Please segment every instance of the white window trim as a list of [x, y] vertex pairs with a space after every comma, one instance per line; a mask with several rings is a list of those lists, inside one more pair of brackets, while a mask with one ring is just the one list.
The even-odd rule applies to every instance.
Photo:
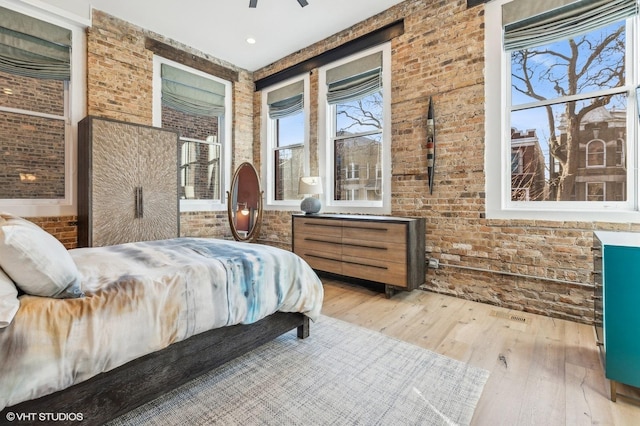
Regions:
[[304, 174], [309, 177], [310, 169], [310, 150], [309, 145], [310, 123], [310, 82], [309, 73], [291, 78], [262, 90], [261, 97], [261, 164], [263, 164], [262, 171], [262, 187], [265, 193], [265, 199], [264, 210], [299, 211], [302, 199], [298, 200], [275, 200], [273, 181], [273, 177], [275, 172], [273, 159], [274, 145], [277, 136], [274, 121], [269, 118], [267, 99], [269, 92], [302, 80], [303, 84], [304, 142], [303, 154], [304, 160]]
[[29, 4], [22, 2], [0, 0], [0, 5], [18, 12], [59, 26], [72, 31], [71, 68], [71, 78], [68, 84], [68, 98], [69, 102], [65, 102], [65, 108], [70, 107], [70, 111], [65, 111], [65, 115], [68, 116], [65, 143], [65, 197], [61, 199], [0, 199], [0, 210], [24, 217], [39, 217], [72, 216], [77, 214], [77, 124], [86, 114], [86, 35], [85, 31], [90, 22], [73, 14], [40, 2]]
[[[629, 222], [640, 223], [640, 211], [638, 211], [638, 196], [629, 185], [627, 189], [627, 202], [603, 202], [596, 205], [592, 202], [542, 202], [538, 201], [511, 203], [509, 181], [503, 181], [502, 176], [510, 175], [511, 166], [510, 149], [510, 129], [504, 124], [509, 122], [509, 110], [502, 105], [508, 105], [508, 94], [503, 82], [508, 77], [509, 67], [502, 46], [502, 5], [512, 0], [494, 0], [486, 4], [485, 9], [485, 174], [485, 214], [487, 219], [509, 219], [571, 221], [602, 221], [620, 223]], [[638, 130], [636, 90], [629, 91], [627, 116], [628, 128], [637, 135]], [[628, 78], [637, 81], [638, 68], [632, 65], [639, 56], [637, 52], [640, 43], [635, 42], [635, 52], [628, 51], [627, 60]], [[638, 162], [636, 147], [631, 144], [626, 158], [632, 163], [627, 165], [630, 174]], [[640, 189], [639, 176], [635, 173], [632, 177], [636, 186], [636, 192]], [[632, 30], [628, 32], [627, 37], [637, 37]], [[637, 136], [629, 135], [631, 139]]]
[[[381, 214], [391, 214], [391, 61], [391, 43], [387, 42], [378, 46], [368, 49], [319, 68], [318, 121], [319, 169], [323, 179], [324, 193], [321, 197], [322, 205], [322, 212], [344, 213]], [[333, 162], [329, 160], [333, 157], [333, 145], [331, 141], [332, 124], [329, 118], [331, 108], [327, 102], [327, 95], [326, 74], [327, 70], [377, 52], [382, 52], [382, 61], [383, 109], [382, 156], [382, 180], [383, 196], [381, 201], [360, 201], [334, 200], [333, 188], [334, 178]]]
[[155, 55], [153, 56], [153, 99], [152, 118], [153, 126], [158, 127], [162, 127], [161, 104], [162, 88], [161, 75], [161, 64], [167, 64], [179, 69], [219, 82], [225, 86], [225, 109], [224, 122], [221, 131], [223, 137], [221, 141], [222, 148], [221, 187], [221, 200], [192, 200], [180, 199], [180, 212], [211, 211], [227, 210], [227, 200], [226, 194], [230, 190], [232, 155], [232, 124], [233, 120], [232, 97], [232, 82], [216, 77], [171, 60]]

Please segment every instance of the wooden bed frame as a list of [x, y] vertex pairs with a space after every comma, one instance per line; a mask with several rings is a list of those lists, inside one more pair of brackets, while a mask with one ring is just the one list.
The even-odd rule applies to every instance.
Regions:
[[309, 334], [309, 318], [302, 314], [277, 312], [253, 324], [229, 326], [205, 332], [173, 344], [162, 350], [141, 357], [119, 367], [68, 388], [40, 398], [23, 402], [6, 408], [0, 412], [0, 423], [4, 422], [9, 413], [35, 416], [36, 421], [39, 413], [82, 413], [82, 423], [73, 418], [70, 422], [57, 421], [55, 425], [70, 424], [102, 424], [146, 403], [200, 375], [260, 346], [284, 333], [297, 328], [298, 338], [306, 338]]

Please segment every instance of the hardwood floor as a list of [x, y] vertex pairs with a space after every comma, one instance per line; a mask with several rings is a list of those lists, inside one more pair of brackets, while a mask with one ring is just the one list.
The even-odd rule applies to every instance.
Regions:
[[[609, 400], [609, 382], [605, 379], [595, 339], [595, 334], [591, 326], [515, 311], [420, 290], [399, 293], [390, 299], [385, 299], [384, 294], [363, 286], [345, 283], [321, 276], [325, 286], [325, 300], [322, 314], [372, 329], [489, 371], [490, 375], [475, 412], [472, 425], [640, 425], [640, 402], [619, 395], [616, 403]], [[640, 399], [640, 390], [619, 385], [619, 392]]]

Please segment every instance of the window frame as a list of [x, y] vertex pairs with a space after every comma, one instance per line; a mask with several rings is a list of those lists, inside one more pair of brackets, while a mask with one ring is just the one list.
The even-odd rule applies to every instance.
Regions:
[[588, 198], [591, 196], [590, 193], [590, 186], [594, 185], [598, 185], [601, 186], [602, 190], [602, 194], [599, 196], [604, 200], [606, 200], [606, 186], [607, 188], [606, 182], [602, 181], [595, 181], [593, 182], [585, 182], [585, 197]]
[[162, 127], [162, 88], [161, 65], [166, 64], [193, 74], [222, 83], [225, 87], [225, 111], [224, 118], [219, 123], [218, 130], [222, 137], [218, 137], [222, 151], [221, 159], [222, 159], [220, 178], [221, 200], [206, 200], [180, 199], [179, 212], [213, 211], [227, 210], [227, 198], [225, 194], [230, 191], [231, 179], [232, 149], [232, 134], [233, 112], [232, 106], [233, 86], [232, 82], [198, 70], [155, 54], [153, 60], [153, 74], [152, 89], [153, 95], [152, 122], [154, 127]]
[[[310, 79], [309, 74], [304, 74], [280, 82], [261, 91], [261, 138], [263, 142], [261, 146], [262, 176], [262, 188], [265, 194], [264, 210], [300, 211], [301, 199], [276, 200], [274, 184], [275, 176], [275, 153], [278, 149], [277, 144], [277, 120], [269, 118], [269, 106], [267, 102], [269, 92], [273, 91], [303, 80], [303, 103], [304, 125], [303, 160], [303, 168], [305, 177], [310, 175], [310, 149], [309, 145], [310, 137]], [[290, 145], [285, 148], [297, 147], [301, 145]]]
[[[0, 209], [25, 217], [48, 217], [77, 215], [77, 125], [86, 115], [86, 28], [90, 25], [90, 21], [73, 14], [51, 9], [50, 6], [19, 5], [12, 2], [1, 1], [0, 5], [25, 15], [45, 21], [70, 30], [72, 34], [71, 63], [71, 76], [69, 81], [64, 83], [65, 109], [64, 113], [65, 129], [65, 198], [49, 199], [0, 199]], [[5, 110], [11, 112], [20, 112], [7, 107]], [[33, 116], [42, 115], [34, 111]], [[45, 113], [45, 117], [51, 117]]]
[[[318, 140], [319, 166], [320, 174], [323, 180], [324, 193], [321, 197], [324, 211], [339, 213], [353, 213], [391, 215], [391, 73], [391, 42], [386, 42], [377, 46], [367, 49], [320, 67], [318, 71], [319, 80], [318, 103]], [[382, 71], [383, 120], [382, 139], [382, 154], [381, 167], [383, 196], [380, 201], [335, 200], [334, 193], [335, 176], [333, 159], [335, 158], [334, 146], [335, 122], [335, 105], [329, 105], [327, 101], [327, 92], [326, 75], [328, 70], [378, 52], [382, 52]]]
[[[607, 149], [606, 142], [601, 139], [593, 139], [586, 143], [585, 156], [586, 156], [585, 163], [585, 168], [605, 168], [607, 164], [606, 153]], [[595, 164], [591, 164], [590, 159], [593, 155], [598, 155], [601, 154], [602, 158], [602, 162]], [[596, 152], [592, 153], [591, 146], [598, 144], [602, 147], [602, 152]]]
[[[510, 61], [508, 53], [503, 51], [502, 6], [512, 0], [495, 0], [485, 5], [485, 139], [486, 143], [485, 166], [485, 214], [488, 219], [514, 219], [568, 221], [601, 221], [604, 213], [608, 222], [640, 222], [640, 213], [638, 209], [638, 194], [640, 183], [637, 176], [629, 176], [627, 189], [627, 201], [609, 202], [566, 201], [559, 202], [553, 201], [511, 202], [510, 181], [504, 177], [511, 171], [510, 144]], [[638, 16], [627, 19], [627, 44], [626, 61], [627, 77], [626, 86], [628, 143], [626, 155], [628, 170], [634, 170], [638, 161], [638, 146], [636, 140], [638, 133], [638, 100], [635, 88], [639, 83], [637, 61], [640, 42], [638, 35]]]

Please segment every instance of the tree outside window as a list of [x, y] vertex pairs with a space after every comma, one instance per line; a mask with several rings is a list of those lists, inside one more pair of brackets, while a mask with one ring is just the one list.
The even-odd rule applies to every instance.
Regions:
[[[587, 184], [597, 177], [585, 168], [598, 164], [602, 167], [597, 178], [603, 182], [612, 182], [612, 188], [624, 188], [618, 183], [627, 181], [625, 162], [606, 164], [607, 150], [611, 149], [610, 158], [620, 158], [620, 141], [626, 144], [626, 127], [627, 97], [625, 61], [626, 55], [626, 24], [622, 21], [571, 38], [521, 50], [511, 51], [511, 128], [535, 129], [544, 160], [544, 173], [537, 184], [544, 186], [543, 196], [529, 198], [534, 201], [606, 201], [605, 193], [612, 200], [626, 200], [626, 194], [615, 194], [611, 191], [594, 192], [598, 186]], [[533, 169], [539, 167], [525, 159], [524, 169]], [[588, 143], [596, 138], [602, 140], [601, 144]], [[537, 163], [537, 158], [531, 157], [529, 161]], [[512, 202], [521, 200], [512, 196]], [[522, 191], [511, 191], [516, 195]]]
[[334, 171], [335, 175], [334, 190], [334, 200], [357, 200], [380, 201], [382, 196], [382, 183], [379, 171], [381, 167], [382, 149], [383, 111], [382, 92], [378, 91], [363, 98], [339, 103], [334, 106], [336, 126], [335, 134], [333, 138], [334, 148]]

